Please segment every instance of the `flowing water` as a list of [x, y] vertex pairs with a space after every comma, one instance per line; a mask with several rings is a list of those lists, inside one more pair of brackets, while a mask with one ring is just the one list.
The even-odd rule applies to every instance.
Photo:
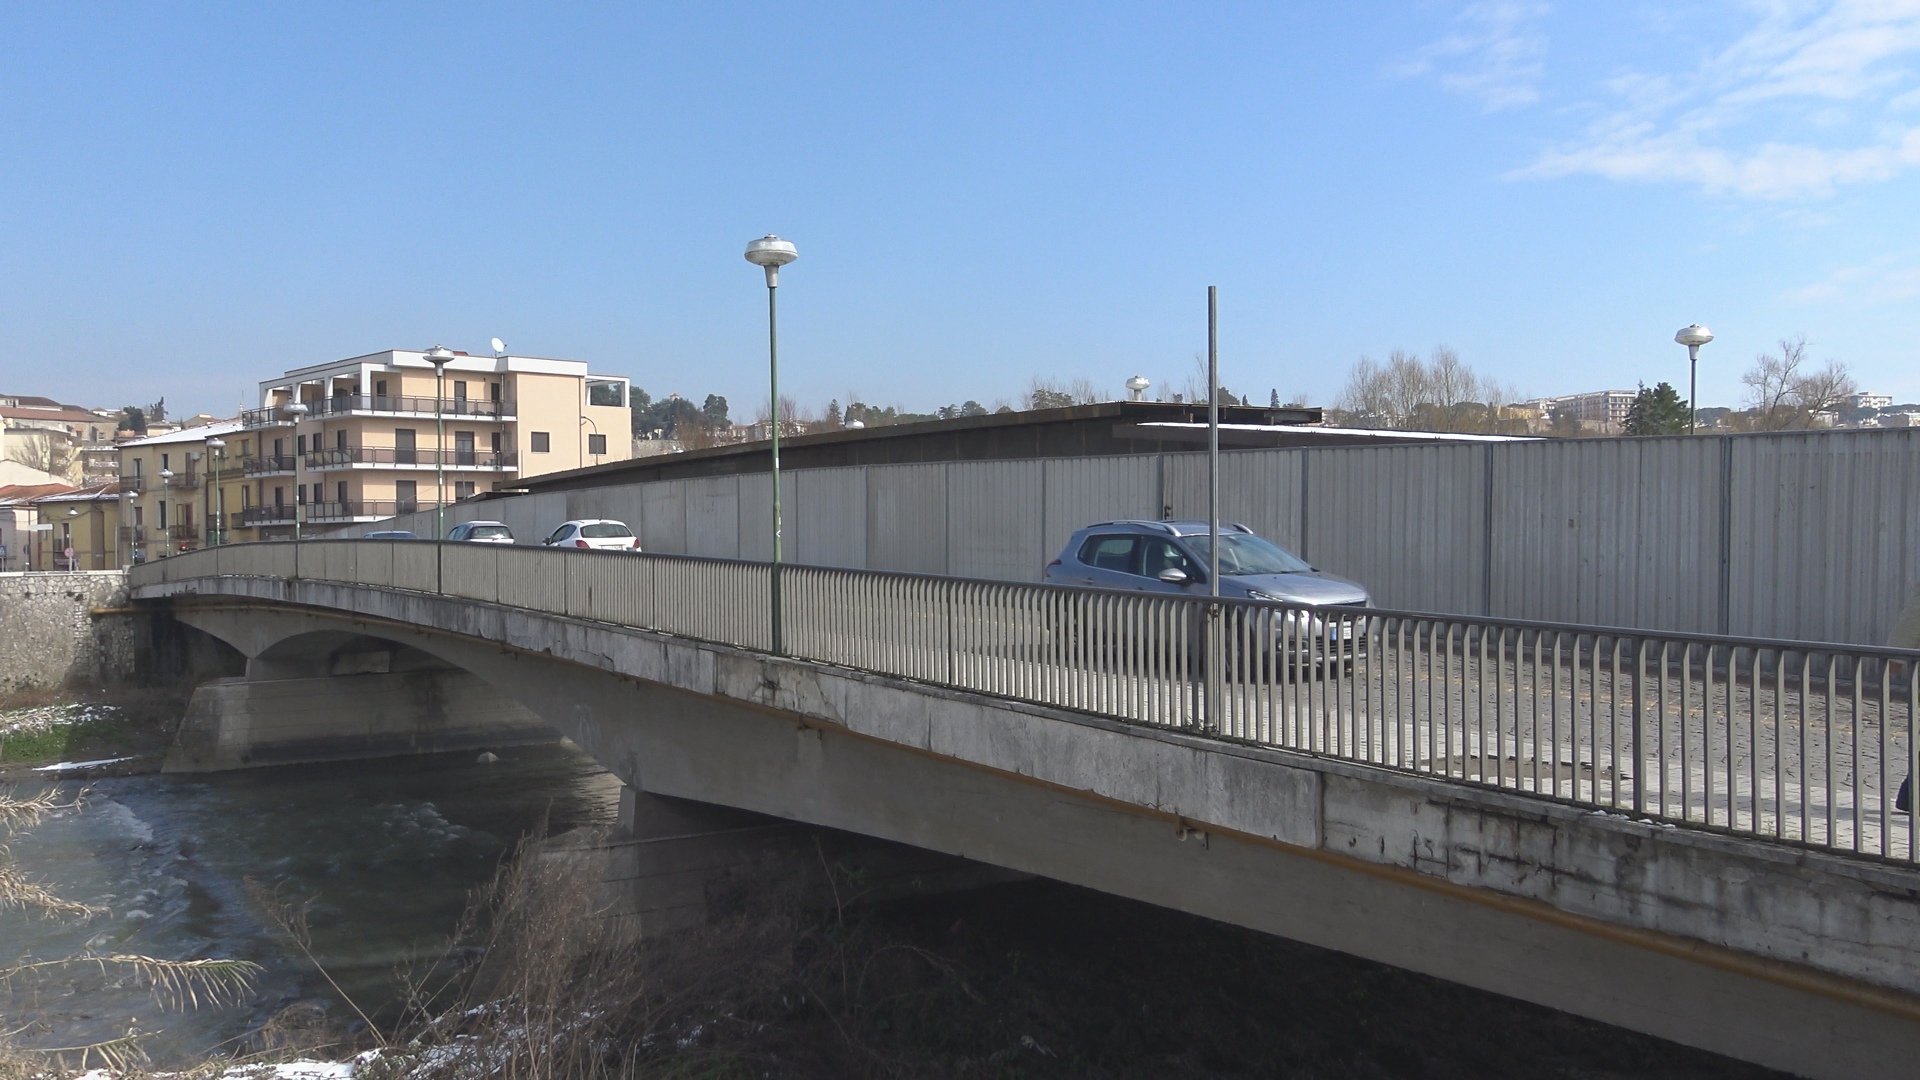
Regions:
[[[221, 957], [255, 961], [266, 968], [245, 1006], [165, 1012], [114, 972], [70, 966], [0, 991], [0, 1022], [8, 1031], [34, 1021], [16, 1040], [29, 1046], [64, 1046], [122, 1036], [130, 1023], [154, 1035], [143, 1044], [157, 1064], [178, 1063], [246, 1038], [276, 1011], [296, 1002], [320, 1003], [342, 1024], [356, 1021], [352, 1003], [377, 1017], [397, 1002], [396, 968], [441, 953], [473, 887], [487, 879], [511, 844], [546, 817], [552, 831], [613, 821], [619, 783], [570, 744], [503, 749], [494, 763], [480, 763], [472, 753], [270, 768], [197, 776], [152, 775], [96, 781], [81, 809], [61, 811], [10, 844], [16, 866], [65, 898], [104, 907], [107, 912], [84, 921], [51, 921], [17, 911], [0, 913], [0, 965], [25, 957], [50, 959], [83, 953], [140, 953], [170, 959]], [[310, 901], [312, 949], [338, 990], [275, 929], [245, 888], [249, 878], [276, 889], [286, 901]]]

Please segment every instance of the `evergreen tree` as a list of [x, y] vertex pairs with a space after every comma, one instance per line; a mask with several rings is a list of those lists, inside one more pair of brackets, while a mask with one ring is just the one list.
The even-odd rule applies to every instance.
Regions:
[[1689, 411], [1687, 402], [1679, 398], [1675, 389], [1664, 380], [1651, 389], [1641, 383], [1626, 420], [1626, 433], [1636, 436], [1684, 434], [1688, 430]]

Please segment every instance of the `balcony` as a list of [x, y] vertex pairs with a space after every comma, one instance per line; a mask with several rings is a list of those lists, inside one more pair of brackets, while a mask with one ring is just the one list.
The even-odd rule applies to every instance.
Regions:
[[246, 476], [256, 476], [283, 473], [293, 473], [295, 469], [295, 454], [268, 454], [247, 459], [244, 464], [244, 472]]
[[240, 417], [244, 429], [248, 430], [262, 428], [284, 426], [292, 426], [293, 420], [284, 413], [284, 405], [265, 408], [243, 411]]
[[191, 523], [169, 525], [167, 529], [167, 534], [170, 540], [178, 542], [198, 540], [199, 536], [198, 526]]
[[147, 543], [147, 529], [145, 525], [120, 526], [120, 539], [122, 543], [133, 545], [141, 545]]
[[276, 504], [247, 508], [233, 514], [233, 528], [251, 528], [264, 525], [283, 524], [293, 524], [293, 506], [283, 504]]
[[335, 522], [377, 520], [434, 508], [436, 504], [429, 500], [397, 501], [354, 500], [343, 502], [325, 502], [308, 505], [305, 509], [304, 520], [311, 522]]
[[316, 471], [360, 467], [433, 468], [442, 465], [450, 469], [508, 470], [517, 468], [517, 452], [493, 450], [374, 447], [348, 446], [309, 452], [304, 459], [305, 468]]
[[200, 486], [201, 480], [200, 474], [191, 470], [164, 477], [165, 486], [170, 489], [179, 490], [191, 490], [196, 489]]
[[510, 420], [517, 417], [516, 403], [512, 401], [496, 401], [467, 398], [433, 398], [375, 395], [337, 395], [329, 398], [308, 402], [312, 418], [358, 415], [399, 416], [429, 418], [440, 416], [451, 419]]
[[146, 477], [142, 475], [130, 475], [119, 478], [120, 489], [124, 493], [137, 495], [147, 491]]

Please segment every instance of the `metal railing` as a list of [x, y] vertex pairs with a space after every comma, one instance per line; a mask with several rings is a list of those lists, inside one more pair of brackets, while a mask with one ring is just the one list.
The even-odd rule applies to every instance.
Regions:
[[170, 489], [181, 490], [188, 490], [197, 489], [201, 483], [201, 474], [190, 470], [176, 473], [165, 478], [165, 486]]
[[254, 476], [278, 473], [291, 473], [295, 471], [295, 454], [263, 454], [249, 458], [244, 462], [243, 471], [246, 476]]
[[233, 528], [248, 528], [264, 524], [293, 523], [293, 507], [289, 504], [269, 504], [242, 509], [234, 514]]
[[[1914, 703], [1920, 696], [1920, 651], [1564, 625], [1358, 608], [1296, 605], [793, 566], [779, 569], [788, 655], [1144, 724], [1188, 728], [1231, 739], [1658, 820], [1842, 852], [1920, 863], [1920, 840], [1895, 795], [1920, 766]], [[773, 569], [768, 563], [491, 545], [322, 541], [234, 546], [184, 555], [134, 570], [134, 584], [224, 575], [292, 577], [298, 576], [457, 596], [766, 651]]]
[[167, 526], [166, 531], [169, 538], [175, 541], [187, 541], [199, 539], [199, 531], [197, 525], [190, 523], [177, 523]]
[[365, 464], [416, 465], [429, 467], [443, 463], [449, 467], [466, 467], [488, 469], [511, 469], [517, 466], [517, 454], [513, 451], [478, 450], [455, 447], [445, 449], [359, 446], [329, 448], [308, 452], [303, 465], [308, 469], [327, 470]]
[[336, 521], [365, 518], [387, 518], [435, 508], [437, 504], [430, 500], [350, 500], [309, 503], [303, 507], [303, 519], [309, 521]]
[[308, 403], [312, 416], [316, 417], [363, 413], [400, 414], [470, 419], [510, 419], [516, 415], [516, 403], [510, 400], [498, 401], [456, 397], [438, 399], [423, 397], [374, 395], [337, 395]]
[[243, 429], [252, 429], [276, 426], [292, 426], [293, 419], [285, 413], [284, 405], [243, 411], [240, 416]]

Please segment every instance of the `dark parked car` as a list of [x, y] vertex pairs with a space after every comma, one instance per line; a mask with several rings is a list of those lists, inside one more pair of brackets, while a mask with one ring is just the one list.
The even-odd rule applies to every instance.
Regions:
[[417, 535], [410, 531], [398, 530], [371, 531], [362, 535], [361, 539], [406, 540], [420, 539]]
[[[1049, 583], [1196, 595], [1207, 595], [1208, 523], [1194, 520], [1163, 521], [1121, 520], [1091, 526], [1075, 531], [1060, 556], [1047, 565], [1044, 579]], [[1221, 596], [1318, 605], [1369, 606], [1369, 592], [1358, 583], [1321, 571], [1238, 523], [1221, 523]]]
[[516, 541], [508, 526], [503, 523], [495, 521], [470, 521], [455, 526], [449, 531], [447, 539], [451, 541], [508, 544], [513, 545]]

